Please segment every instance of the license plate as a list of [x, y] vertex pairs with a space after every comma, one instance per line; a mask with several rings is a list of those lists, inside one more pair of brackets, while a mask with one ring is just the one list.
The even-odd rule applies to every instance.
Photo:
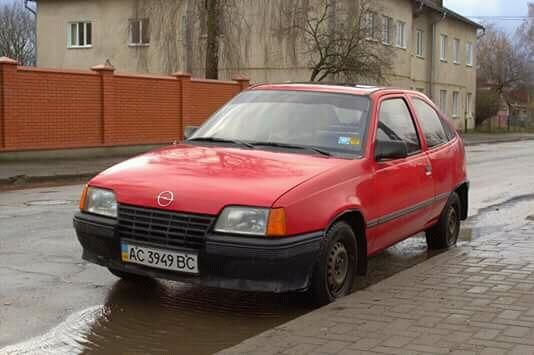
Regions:
[[197, 274], [198, 272], [198, 256], [196, 253], [167, 250], [130, 244], [126, 242], [122, 242], [121, 247], [121, 258], [123, 262], [133, 263], [152, 267], [156, 268], [183, 272]]

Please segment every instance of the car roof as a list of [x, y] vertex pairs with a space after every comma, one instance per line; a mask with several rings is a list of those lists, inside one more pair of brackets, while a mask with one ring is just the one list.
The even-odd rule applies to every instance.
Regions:
[[288, 82], [284, 83], [271, 83], [257, 84], [250, 87], [249, 90], [276, 90], [299, 91], [338, 93], [358, 95], [364, 95], [368, 96], [376, 93], [387, 94], [397, 93], [402, 94], [409, 93], [411, 94], [424, 95], [419, 92], [411, 90], [391, 87], [365, 85], [354, 83], [319, 83]]

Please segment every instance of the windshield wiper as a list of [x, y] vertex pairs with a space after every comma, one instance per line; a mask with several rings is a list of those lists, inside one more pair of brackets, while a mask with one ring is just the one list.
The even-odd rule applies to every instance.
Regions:
[[250, 148], [254, 148], [254, 145], [251, 144], [243, 141], [237, 140], [228, 139], [213, 137], [194, 137], [196, 138], [187, 139], [186, 142], [189, 141], [211, 142], [222, 143], [229, 143], [244, 146]]
[[297, 149], [312, 151], [319, 154], [326, 156], [330, 156], [333, 155], [329, 152], [320, 148], [314, 147], [313, 146], [301, 145], [285, 143], [273, 142], [249, 142], [247, 143], [253, 146], [266, 146], [277, 147], [282, 148]]

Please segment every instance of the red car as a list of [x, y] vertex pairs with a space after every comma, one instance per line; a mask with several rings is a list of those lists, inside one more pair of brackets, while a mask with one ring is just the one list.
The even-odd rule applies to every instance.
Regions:
[[456, 244], [461, 221], [467, 218], [469, 184], [467, 180], [463, 142], [452, 126], [427, 97], [418, 92], [398, 89], [356, 86], [298, 84], [257, 85], [240, 94], [218, 111], [184, 142], [150, 152], [119, 164], [94, 177], [84, 189], [74, 224], [86, 260], [107, 267], [113, 274], [126, 279], [149, 277], [170, 279], [212, 287], [269, 292], [309, 291], [319, 303], [327, 303], [350, 292], [355, 274], [365, 274], [368, 257], [416, 233], [425, 231], [429, 248], [446, 248]]

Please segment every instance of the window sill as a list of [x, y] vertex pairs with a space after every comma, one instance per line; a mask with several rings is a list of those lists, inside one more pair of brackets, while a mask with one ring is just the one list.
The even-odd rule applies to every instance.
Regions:
[[392, 43], [384, 42], [381, 43], [385, 46], [392, 46]]
[[406, 46], [402, 46], [396, 45], [395, 47], [399, 49], [406, 50], [407, 50], [407, 47]]
[[443, 63], [448, 63], [447, 59], [440, 58], [440, 61]]
[[452, 62], [456, 65], [460, 65], [461, 63], [457, 61]]
[[90, 49], [94, 46], [91, 45], [87, 45], [89, 46], [68, 46], [67, 49]]
[[148, 43], [140, 43], [138, 44], [134, 43], [130, 43], [129, 42], [128, 47], [148, 47], [151, 45]]
[[415, 56], [420, 59], [424, 60], [426, 58], [422, 55], [418, 55], [416, 54]]
[[468, 67], [472, 68], [474, 66], [471, 64], [466, 64], [466, 67]]

